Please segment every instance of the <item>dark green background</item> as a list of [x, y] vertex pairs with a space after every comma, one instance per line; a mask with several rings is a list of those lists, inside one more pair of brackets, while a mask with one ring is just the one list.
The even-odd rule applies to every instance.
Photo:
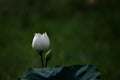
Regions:
[[92, 64], [94, 65], [100, 70], [102, 78], [101, 80], [119, 80], [120, 72], [120, 62], [119, 64], [120, 56], [120, 9], [119, 5], [120, 1], [114, 0], [106, 0], [102, 1], [94, 0], [96, 1], [92, 3], [94, 4], [87, 2], [90, 0], [33, 0], [0, 0], [0, 80], [17, 80], [17, 78], [24, 74], [25, 71], [30, 67], [40, 67], [40, 60], [38, 55], [37, 52], [33, 51], [31, 45], [34, 34], [34, 33], [38, 32], [43, 33], [43, 32], [47, 32], [51, 41], [52, 55], [53, 53], [52, 59], [49, 64], [49, 66], [59, 65], [63, 65], [86, 64]]

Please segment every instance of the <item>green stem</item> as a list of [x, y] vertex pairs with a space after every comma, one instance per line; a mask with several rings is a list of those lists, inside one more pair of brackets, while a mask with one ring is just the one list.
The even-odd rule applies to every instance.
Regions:
[[41, 60], [41, 65], [43, 69], [44, 67], [44, 65], [42, 52], [39, 52], [39, 53]]
[[45, 62], [45, 67], [47, 67], [48, 61]]

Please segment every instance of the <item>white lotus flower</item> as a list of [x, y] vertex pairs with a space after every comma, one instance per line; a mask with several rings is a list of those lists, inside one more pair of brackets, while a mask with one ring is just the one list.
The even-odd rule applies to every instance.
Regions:
[[50, 44], [50, 41], [46, 32], [42, 34], [38, 33], [36, 33], [33, 39], [32, 44], [32, 48], [37, 51], [42, 52], [48, 49]]

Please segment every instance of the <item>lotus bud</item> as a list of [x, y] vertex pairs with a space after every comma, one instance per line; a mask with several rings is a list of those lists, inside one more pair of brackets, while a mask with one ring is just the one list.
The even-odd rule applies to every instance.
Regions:
[[32, 48], [37, 51], [39, 52], [43, 52], [49, 48], [50, 42], [49, 38], [46, 32], [42, 34], [38, 33], [36, 33], [33, 39], [32, 44]]

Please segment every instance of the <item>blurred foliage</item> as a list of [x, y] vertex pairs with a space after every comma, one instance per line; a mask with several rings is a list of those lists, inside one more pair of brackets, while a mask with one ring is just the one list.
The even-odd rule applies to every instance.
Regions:
[[34, 33], [38, 32], [43, 33], [43, 32], [47, 32], [50, 38], [51, 42], [51, 48], [53, 49], [52, 53], [53, 55], [52, 59], [49, 64], [49, 66], [59, 65], [63, 65], [86, 64], [92, 64], [96, 66], [100, 71], [102, 75], [102, 79], [100, 80], [119, 80], [120, 72], [120, 68], [119, 70], [120, 64], [119, 65], [120, 55], [120, 23], [119, 25], [120, 17], [120, 10], [119, 3], [120, 1], [116, 0], [80, 0], [0, 0], [0, 72], [1, 70], [0, 76], [0, 80], [17, 80], [17, 78], [21, 76], [29, 67], [40, 67], [40, 60], [38, 55], [37, 52], [33, 51], [31, 45], [34, 34]]

